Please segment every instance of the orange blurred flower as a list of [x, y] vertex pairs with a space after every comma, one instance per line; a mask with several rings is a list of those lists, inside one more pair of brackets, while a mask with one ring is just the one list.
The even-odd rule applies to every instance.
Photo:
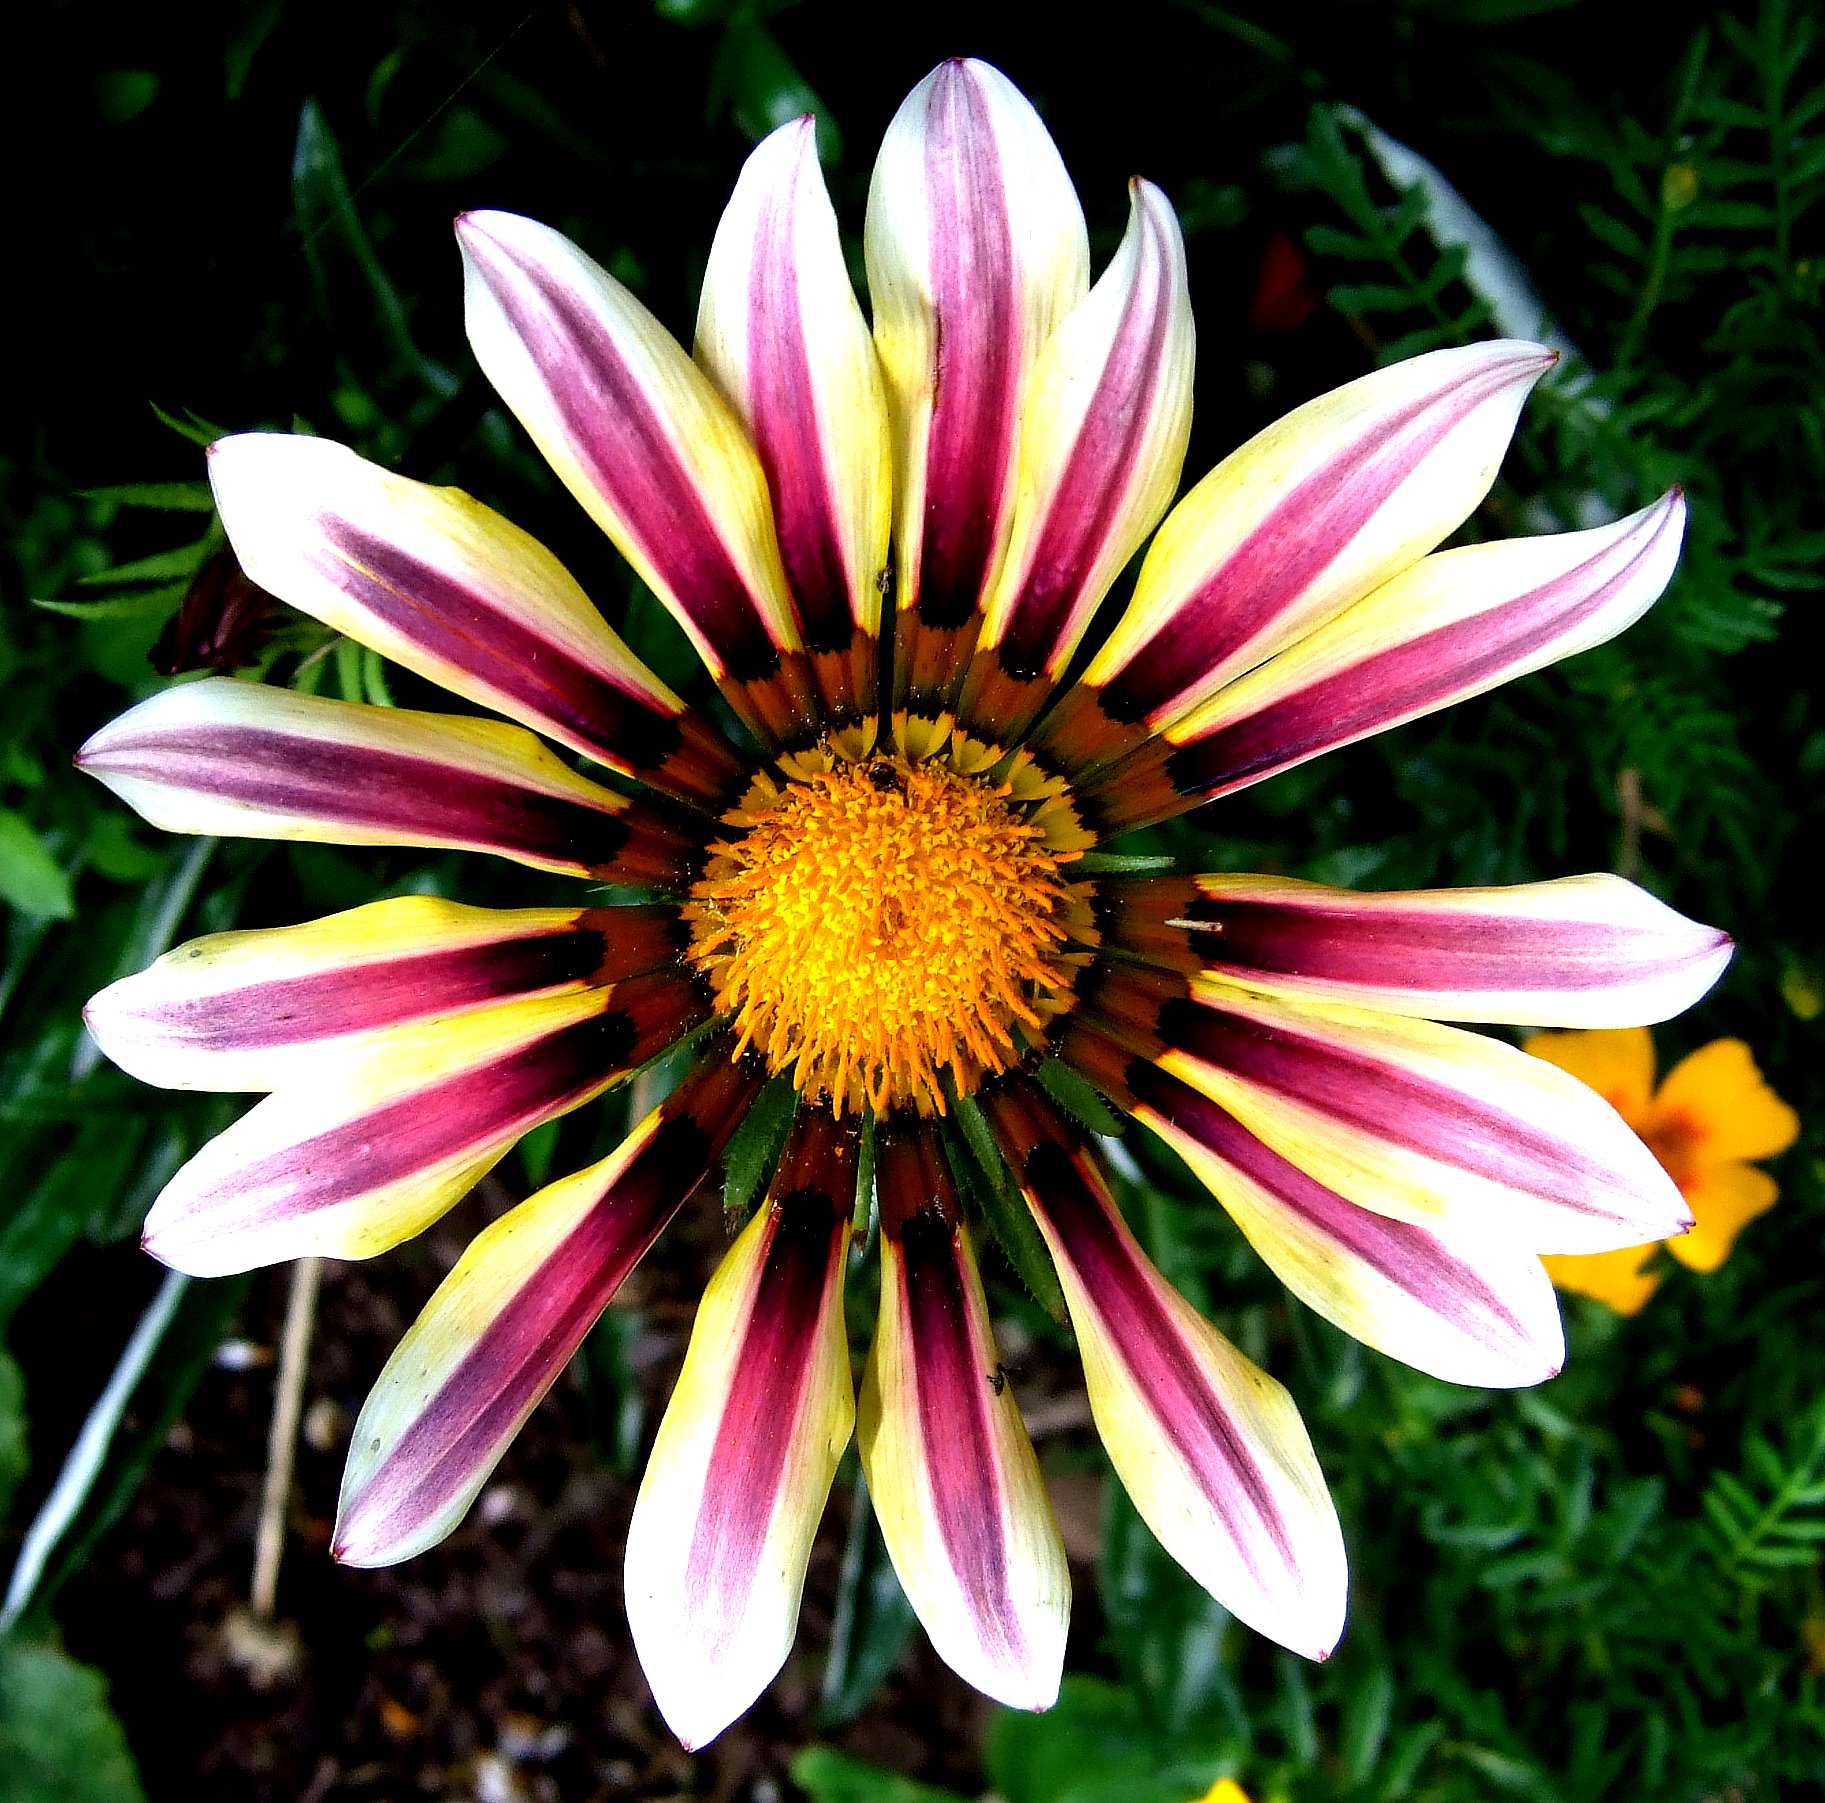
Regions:
[[1780, 1191], [1774, 1179], [1750, 1161], [1770, 1158], [1790, 1147], [1799, 1134], [1799, 1116], [1767, 1085], [1743, 1040], [1716, 1039], [1684, 1058], [1655, 1087], [1656, 1055], [1651, 1035], [1644, 1026], [1617, 1030], [1542, 1032], [1528, 1040], [1525, 1050], [1564, 1069], [1603, 1095], [1649, 1147], [1677, 1184], [1696, 1220], [1683, 1237], [1596, 1255], [1548, 1255], [1543, 1261], [1559, 1289], [1595, 1297], [1625, 1316], [1639, 1313], [1662, 1279], [1648, 1268], [1656, 1244], [1662, 1244], [1693, 1271], [1710, 1272], [1723, 1264], [1742, 1228], [1773, 1205]]

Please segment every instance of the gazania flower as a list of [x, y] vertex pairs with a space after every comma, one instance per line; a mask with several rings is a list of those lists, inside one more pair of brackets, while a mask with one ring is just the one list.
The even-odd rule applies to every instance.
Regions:
[[[1587, 1032], [1546, 1032], [1528, 1039], [1526, 1050], [1575, 1076], [1602, 1096], [1640, 1136], [1677, 1186], [1695, 1220], [1690, 1232], [1666, 1242], [1668, 1251], [1691, 1270], [1708, 1273], [1723, 1265], [1743, 1228], [1774, 1205], [1780, 1191], [1775, 1179], [1751, 1162], [1778, 1156], [1799, 1138], [1800, 1118], [1765, 1082], [1746, 1043], [1737, 1039], [1714, 1040], [1678, 1062], [1655, 1088], [1656, 1053], [1650, 1032], [1639, 1027]], [[1597, 1298], [1624, 1316], [1639, 1313], [1662, 1281], [1652, 1268], [1653, 1245], [1597, 1253], [1548, 1257], [1544, 1264], [1558, 1288]]]
[[[1165, 517], [1127, 604], [1092, 641], [1099, 603], [1174, 500], [1188, 432], [1194, 339], [1179, 230], [1163, 195], [1137, 180], [1126, 239], [1092, 287], [1083, 213], [1031, 106], [993, 68], [959, 61], [933, 72], [895, 116], [875, 170], [866, 226], [872, 332], [851, 290], [807, 119], [780, 129], [752, 154], [712, 245], [693, 361], [625, 290], [556, 232], [499, 212], [460, 219], [470, 337], [482, 367], [553, 467], [687, 631], [728, 705], [727, 721], [694, 714], [632, 656], [549, 552], [465, 493], [424, 487], [318, 438], [252, 435], [216, 444], [211, 469], [226, 532], [253, 582], [501, 719], [363, 707], [222, 679], [169, 689], [98, 732], [81, 764], [169, 830], [480, 850], [647, 899], [500, 913], [407, 896], [299, 927], [202, 939], [95, 998], [90, 1024], [114, 1059], [155, 1083], [271, 1093], [170, 1181], [145, 1227], [155, 1256], [203, 1275], [314, 1253], [365, 1258], [425, 1228], [530, 1128], [589, 1101], [688, 1034], [695, 1067], [610, 1158], [546, 1187], [481, 1233], [387, 1365], [355, 1428], [334, 1546], [361, 1566], [402, 1559], [445, 1536], [629, 1270], [703, 1180], [764, 1082], [790, 1082], [799, 1100], [771, 1188], [711, 1280], [640, 1490], [627, 1545], [626, 1607], [660, 1709], [688, 1746], [708, 1741], [766, 1686], [789, 1650], [813, 1532], [852, 1426], [891, 1558], [938, 1651], [968, 1680], [1008, 1703], [1041, 1708], [1056, 1695], [1068, 1606], [1067, 1566], [1033, 1451], [998, 1361], [964, 1197], [977, 1167], [1027, 1208], [1058, 1273], [1111, 1463], [1162, 1543], [1238, 1617], [1314, 1658], [1340, 1635], [1347, 1580], [1339, 1525], [1292, 1398], [1170, 1290], [1122, 1219], [1096, 1146], [1053, 1099], [1059, 1059], [1177, 1148], [1298, 1297], [1377, 1348], [1466, 1384], [1529, 1384], [1558, 1368], [1561, 1331], [1538, 1251], [1592, 1251], [1670, 1235], [1688, 1220], [1675, 1185], [1610, 1107], [1562, 1071], [1439, 1019], [1590, 1026], [1665, 1017], [1716, 979], [1728, 942], [1603, 875], [1502, 890], [1360, 896], [1274, 877], [1124, 875], [1103, 843], [1602, 640], [1637, 618], [1669, 579], [1682, 529], [1678, 495], [1596, 531], [1434, 552], [1480, 503], [1547, 350], [1501, 341], [1419, 357], [1312, 402], [1230, 456]], [[844, 1277], [870, 1120], [882, 1303], [857, 1404], [845, 1330]], [[532, 735], [631, 781], [605, 788]]]

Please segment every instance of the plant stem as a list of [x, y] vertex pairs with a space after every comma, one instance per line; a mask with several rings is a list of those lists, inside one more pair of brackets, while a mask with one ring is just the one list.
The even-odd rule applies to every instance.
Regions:
[[296, 1261], [284, 1326], [257, 1534], [250, 1601], [254, 1614], [269, 1620], [275, 1613], [278, 1572], [282, 1554], [309, 1353], [322, 1267], [321, 1257], [307, 1256]]

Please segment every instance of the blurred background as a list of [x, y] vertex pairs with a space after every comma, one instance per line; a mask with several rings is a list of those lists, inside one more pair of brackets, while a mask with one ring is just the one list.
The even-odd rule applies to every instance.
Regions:
[[[1825, 743], [1819, 600], [1825, 557], [1825, 65], [1813, 7], [1608, 0], [1133, 0], [1072, 14], [1042, 3], [862, 8], [827, 0], [255, 1], [154, 8], [46, 1], [13, 25], [0, 76], [14, 315], [0, 446], [0, 899], [8, 908], [0, 1029], [0, 1569], [17, 1563], [0, 1638], [0, 1797], [7, 1801], [713, 1798], [824, 1803], [1197, 1803], [1228, 1775], [1253, 1799], [1754, 1799], [1825, 1796], [1825, 1269], [1821, 1265], [1825, 921], [1814, 879]], [[439, 1228], [385, 1261], [324, 1271], [275, 1605], [251, 1607], [254, 1543], [289, 1274], [163, 1286], [136, 1239], [150, 1197], [237, 1103], [143, 1089], [98, 1059], [78, 1020], [90, 992], [197, 932], [294, 921], [406, 889], [528, 902], [527, 883], [451, 857], [164, 839], [69, 768], [82, 737], [176, 671], [265, 668], [333, 694], [410, 699], [411, 680], [236, 582], [208, 504], [199, 446], [220, 431], [302, 424], [424, 479], [460, 483], [545, 539], [668, 681], [696, 692], [684, 643], [498, 409], [463, 340], [452, 215], [482, 205], [527, 212], [569, 232], [688, 340], [709, 238], [747, 148], [773, 125], [811, 108], [855, 266], [872, 150], [902, 95], [944, 55], [992, 59], [1036, 100], [1080, 186], [1099, 268], [1120, 237], [1130, 173], [1161, 183], [1185, 222], [1201, 344], [1191, 477], [1290, 406], [1397, 355], [1503, 332], [1546, 337], [1566, 350], [1468, 537], [1593, 524], [1682, 483], [1693, 504], [1687, 553], [1668, 599], [1621, 641], [1458, 709], [1301, 768], [1152, 836], [1139, 849], [1380, 889], [1620, 870], [1739, 940], [1737, 962], [1700, 1009], [1656, 1032], [1661, 1066], [1722, 1035], [1742, 1038], [1803, 1129], [1771, 1168], [1781, 1196], [1708, 1274], [1653, 1254], [1633, 1312], [1568, 1295], [1569, 1368], [1536, 1393], [1448, 1387], [1362, 1349], [1293, 1302], [1171, 1157], [1129, 1132], [1122, 1201], [1166, 1274], [1295, 1392], [1338, 1500], [1355, 1574], [1348, 1636], [1328, 1665], [1311, 1667], [1241, 1631], [1164, 1557], [1106, 1477], [1068, 1341], [1001, 1264], [989, 1272], [1002, 1344], [1058, 1500], [1078, 1588], [1066, 1693], [1047, 1718], [1006, 1716], [951, 1677], [915, 1630], [847, 1465], [833, 1494], [788, 1669], [751, 1714], [698, 1758], [679, 1752], [650, 1706], [620, 1611], [620, 1548], [638, 1471], [725, 1228], [707, 1205], [663, 1240], [445, 1546], [391, 1572], [343, 1571], [326, 1554], [348, 1424], [394, 1341], [483, 1219], [615, 1142], [627, 1113], [615, 1097], [536, 1134]]]

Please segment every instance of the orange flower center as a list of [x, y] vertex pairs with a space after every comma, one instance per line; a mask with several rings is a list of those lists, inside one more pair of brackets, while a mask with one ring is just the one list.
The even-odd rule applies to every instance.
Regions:
[[724, 821], [740, 832], [718, 844], [686, 910], [692, 929], [691, 955], [740, 1031], [740, 1047], [755, 1046], [812, 1101], [829, 1101], [836, 1112], [904, 1106], [943, 1113], [945, 1073], [961, 1094], [1014, 1063], [1033, 1042], [1070, 978], [1058, 955], [1066, 937], [1067, 888], [1040, 828], [1010, 801], [1008, 789], [937, 763], [881, 757], [758, 787]]

